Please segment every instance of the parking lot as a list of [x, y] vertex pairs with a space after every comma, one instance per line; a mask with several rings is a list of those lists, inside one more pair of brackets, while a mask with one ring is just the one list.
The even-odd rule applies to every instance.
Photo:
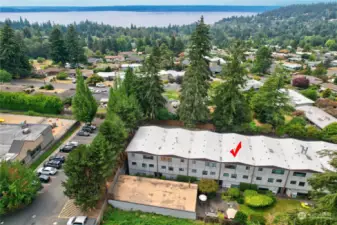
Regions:
[[[62, 182], [66, 180], [66, 177], [62, 168], [61, 167], [55, 175], [51, 176], [51, 180], [47, 184], [43, 184], [43, 189], [40, 190], [36, 199], [29, 205], [21, 210], [9, 215], [4, 216], [0, 218], [0, 224], [3, 225], [66, 225], [67, 221], [67, 218], [59, 218], [59, 215], [67, 201], [70, 200], [63, 193], [64, 189], [62, 186]], [[97, 135], [98, 131], [97, 130], [88, 137], [78, 137], [76, 132], [65, 142], [76, 141], [80, 144], [90, 144], [96, 135]], [[60, 154], [66, 156], [69, 154], [67, 153], [59, 153], [59, 149], [57, 149], [54, 154]], [[98, 124], [102, 121], [98, 120]]]

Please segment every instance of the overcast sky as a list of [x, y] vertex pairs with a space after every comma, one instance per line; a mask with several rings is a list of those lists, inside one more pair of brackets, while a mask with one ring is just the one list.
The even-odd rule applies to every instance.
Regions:
[[203, 0], [142, 0], [82, 0], [0, 0], [0, 6], [93, 6], [132, 5], [286, 5], [298, 3], [305, 3], [322, 2], [322, 0], [259, 0]]

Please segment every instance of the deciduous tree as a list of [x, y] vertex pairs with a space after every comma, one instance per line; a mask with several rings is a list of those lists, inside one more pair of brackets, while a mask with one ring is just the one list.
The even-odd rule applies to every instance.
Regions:
[[1, 70], [0, 68], [0, 81], [1, 83], [6, 82], [10, 82], [12, 79], [12, 75], [5, 70]]

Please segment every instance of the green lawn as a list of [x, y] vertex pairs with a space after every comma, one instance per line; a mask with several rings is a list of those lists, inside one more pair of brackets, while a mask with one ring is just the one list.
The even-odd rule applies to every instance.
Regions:
[[247, 215], [256, 214], [262, 214], [269, 222], [270, 225], [273, 222], [269, 220], [271, 220], [276, 216], [283, 213], [290, 212], [295, 210], [306, 211], [306, 209], [302, 208], [300, 204], [302, 202], [301, 201], [294, 199], [277, 199], [277, 203], [273, 206], [265, 209], [255, 209], [247, 206], [243, 204], [240, 204], [240, 211], [241, 211]]
[[166, 91], [162, 94], [165, 96], [169, 99], [174, 100], [179, 100], [180, 96], [180, 93], [177, 91]]
[[207, 225], [203, 223], [204, 222], [185, 219], [181, 219], [167, 216], [159, 215], [151, 213], [145, 213], [137, 211], [136, 212], [130, 211], [123, 211], [115, 208], [109, 207], [107, 211], [105, 212], [102, 225], [203, 225]]

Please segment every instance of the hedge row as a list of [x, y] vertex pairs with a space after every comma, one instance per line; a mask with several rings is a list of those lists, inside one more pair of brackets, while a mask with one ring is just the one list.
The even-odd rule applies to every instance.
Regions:
[[60, 114], [63, 108], [63, 104], [60, 98], [55, 96], [49, 96], [41, 94], [33, 95], [29, 95], [24, 93], [12, 92], [0, 92], [0, 103], [1, 109], [15, 110], [20, 111], [32, 111], [40, 113], [53, 114]]

